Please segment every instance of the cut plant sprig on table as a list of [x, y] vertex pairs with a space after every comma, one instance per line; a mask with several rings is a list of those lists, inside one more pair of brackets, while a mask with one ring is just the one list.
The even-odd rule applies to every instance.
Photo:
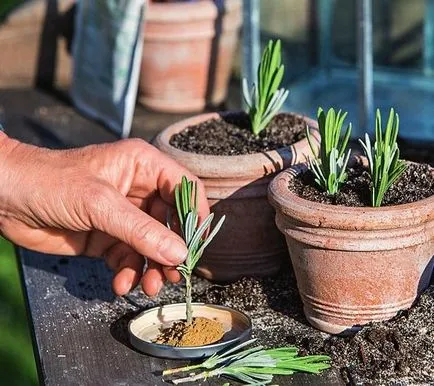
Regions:
[[295, 347], [282, 347], [271, 349], [267, 349], [262, 346], [250, 347], [257, 339], [251, 339], [219, 354], [215, 354], [201, 363], [180, 368], [165, 370], [163, 376], [173, 375], [179, 373], [189, 373], [188, 376], [171, 380], [175, 384], [179, 384], [207, 379], [213, 377], [225, 376], [247, 385], [265, 385], [271, 383], [274, 375], [291, 375], [297, 372], [303, 372], [317, 374], [330, 367], [330, 357], [323, 355], [298, 356], [298, 349]]
[[279, 88], [284, 74], [284, 66], [281, 61], [281, 44], [280, 40], [274, 41], [270, 40], [267, 45], [262, 55], [257, 74], [257, 79], [250, 90], [246, 79], [244, 77], [242, 86], [244, 100], [247, 106], [247, 112], [249, 116], [253, 133], [257, 135], [266, 128], [269, 123], [281, 108], [288, 95], [288, 91], [284, 88]]
[[403, 174], [406, 169], [406, 165], [404, 161], [399, 159], [400, 153], [397, 143], [397, 139], [399, 130], [399, 115], [391, 108], [386, 128], [383, 134], [380, 109], [376, 110], [375, 137], [375, 142], [372, 148], [369, 135], [365, 133], [365, 142], [359, 140], [368, 159], [370, 176], [372, 184], [371, 189], [371, 196], [372, 206], [377, 207], [381, 206], [385, 194], [394, 182]]
[[206, 234], [211, 225], [214, 217], [213, 213], [209, 214], [199, 226], [198, 203], [197, 182], [190, 181], [184, 176], [179, 184], [175, 187], [175, 199], [177, 212], [183, 237], [188, 249], [188, 253], [185, 262], [177, 267], [177, 269], [185, 279], [186, 287], [186, 317], [187, 323], [191, 323], [193, 319], [192, 313], [191, 278], [194, 268], [201, 257], [205, 249], [219, 231], [226, 217], [222, 217], [208, 235]]
[[[321, 143], [318, 157], [309, 158], [309, 166], [315, 177], [315, 182], [328, 194], [332, 196], [338, 193], [341, 187], [347, 179], [347, 175], [346, 170], [351, 152], [351, 150], [346, 151], [352, 128], [351, 122], [346, 128], [345, 133], [342, 137], [342, 132], [343, 126], [347, 113], [340, 110], [336, 113], [334, 109], [330, 108], [326, 114], [322, 108], [319, 108], [317, 115], [319, 131], [321, 136]], [[307, 137], [312, 153], [316, 155], [316, 148], [315, 143], [312, 138], [308, 126], [306, 132]]]

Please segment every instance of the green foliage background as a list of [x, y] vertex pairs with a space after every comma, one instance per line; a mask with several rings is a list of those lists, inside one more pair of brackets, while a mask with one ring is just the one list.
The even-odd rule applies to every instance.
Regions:
[[11, 386], [29, 386], [38, 385], [37, 375], [27, 317], [17, 264], [13, 246], [4, 239], [0, 237], [0, 344], [0, 384]]
[[27, 0], [1, 0], [0, 3], [0, 20], [3, 19], [7, 12], [8, 12], [16, 6], [25, 1]]
[[[38, 385], [38, 381], [30, 334], [29, 327], [14, 249], [12, 245], [7, 241], [0, 237], [0, 384], [11, 386], [33, 386]], [[0, 0], [0, 22], [4, 19], [8, 12], [26, 0]]]

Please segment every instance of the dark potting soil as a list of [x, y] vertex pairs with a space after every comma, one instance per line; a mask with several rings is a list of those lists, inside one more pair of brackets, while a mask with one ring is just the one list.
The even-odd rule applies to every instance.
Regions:
[[243, 113], [225, 115], [225, 116], [219, 119], [212, 119], [193, 126], [189, 126], [181, 132], [172, 136], [170, 140], [170, 144], [175, 147], [185, 151], [199, 154], [216, 155], [238, 155], [249, 154], [273, 150], [291, 145], [305, 137], [306, 124], [302, 119], [291, 114], [280, 114], [276, 115], [266, 128], [257, 137], [252, 133], [249, 119], [247, 114]]
[[[346, 183], [342, 187], [341, 191], [334, 196], [329, 196], [319, 188], [314, 180], [314, 175], [309, 169], [291, 181], [289, 189], [294, 192], [299, 196], [308, 200], [328, 204], [358, 207], [371, 206], [370, 191], [370, 177], [367, 169], [358, 164], [357, 166], [348, 169], [348, 178]], [[385, 194], [382, 206], [386, 206], [402, 204], [414, 202], [429, 197], [434, 194], [434, 177], [429, 165], [423, 164], [407, 163], [407, 168], [403, 175], [397, 180]]]

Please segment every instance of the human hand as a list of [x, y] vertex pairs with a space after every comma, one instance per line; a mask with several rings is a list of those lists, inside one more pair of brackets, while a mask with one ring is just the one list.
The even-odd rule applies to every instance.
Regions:
[[[20, 143], [0, 132], [0, 233], [18, 245], [41, 252], [68, 255], [104, 256], [108, 265], [115, 273], [112, 285], [116, 295], [125, 295], [141, 281], [143, 289], [150, 296], [157, 294], [163, 285], [165, 278], [173, 282], [180, 281], [179, 271], [172, 267], [183, 261], [188, 253], [185, 244], [179, 236], [160, 223], [165, 223], [168, 209], [174, 205], [174, 188], [184, 175], [197, 181], [187, 170], [144, 141], [136, 139], [119, 141], [111, 144], [95, 145], [69, 150], [51, 150]], [[209, 211], [204, 189], [199, 180], [199, 216], [204, 219]], [[144, 256], [149, 258], [147, 271], [143, 273], [145, 261]]]

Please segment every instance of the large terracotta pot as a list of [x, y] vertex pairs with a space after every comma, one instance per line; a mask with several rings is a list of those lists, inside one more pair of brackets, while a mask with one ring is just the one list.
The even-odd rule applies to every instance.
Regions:
[[213, 0], [202, 0], [197, 2], [167, 3], [150, 3], [146, 15], [144, 37], [144, 43], [139, 86], [139, 102], [152, 109], [169, 112], [200, 111], [208, 104], [217, 105], [226, 99], [228, 83], [232, 66], [232, 61], [238, 40], [238, 34], [242, 17], [242, 0], [225, 0], [223, 10], [218, 9]]
[[379, 208], [355, 208], [322, 204], [302, 199], [288, 189], [288, 183], [307, 165], [299, 165], [278, 174], [269, 186], [269, 200], [276, 210], [276, 224], [285, 236], [307, 319], [315, 327], [326, 332], [335, 334], [357, 329], [361, 325], [374, 321], [386, 320], [396, 315], [398, 311], [411, 307], [418, 294], [428, 286], [433, 268], [434, 240], [434, 196], [413, 203]]
[[[305, 154], [311, 154], [307, 140], [303, 139], [290, 147], [274, 151], [247, 155], [225, 156], [202, 155], [182, 151], [170, 145], [170, 138], [187, 127], [220, 116], [216, 112], [196, 116], [179, 122], [167, 128], [156, 137], [154, 144], [161, 150], [187, 168], [204, 182], [209, 203], [217, 218], [227, 215], [224, 226], [207, 249], [199, 264], [197, 271], [200, 275], [215, 281], [232, 281], [247, 275], [265, 276], [276, 273], [284, 260], [288, 258], [284, 240], [274, 223], [274, 212], [267, 200], [267, 186], [276, 172], [297, 163], [305, 161]], [[311, 128], [317, 128], [317, 122], [308, 118], [303, 118]], [[310, 129], [317, 141], [320, 135], [316, 129]]]

